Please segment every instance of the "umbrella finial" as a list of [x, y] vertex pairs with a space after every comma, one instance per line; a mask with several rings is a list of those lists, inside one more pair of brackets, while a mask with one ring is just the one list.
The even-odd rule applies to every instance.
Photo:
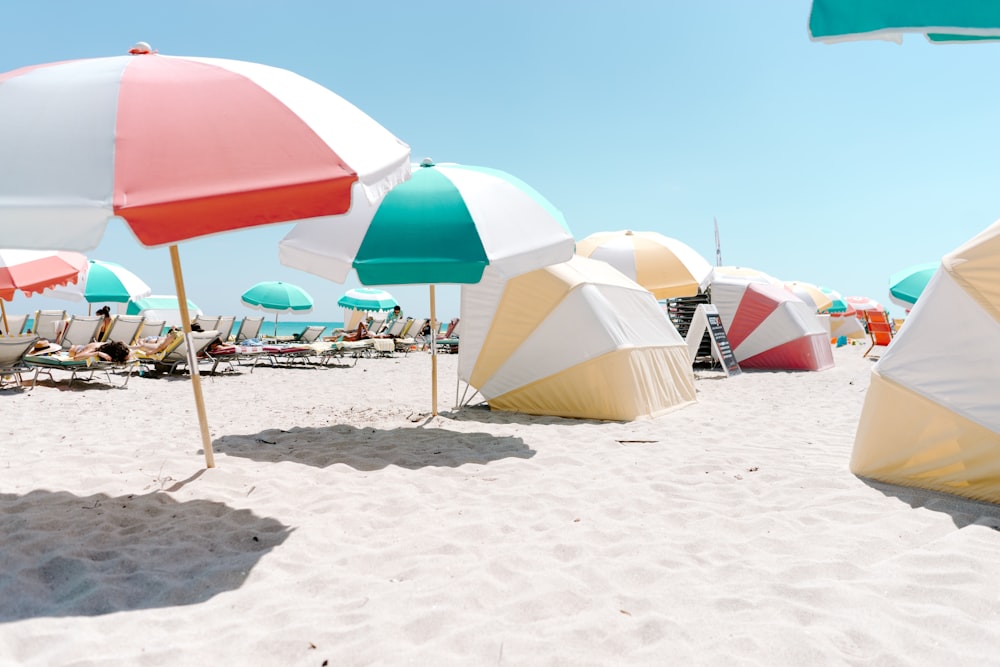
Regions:
[[151, 46], [147, 42], [139, 41], [132, 46], [129, 50], [128, 53], [133, 55], [148, 54], [154, 53]]
[[420, 165], [422, 167], [431, 167], [436, 165], [433, 159], [428, 157], [426, 157], [421, 160]]

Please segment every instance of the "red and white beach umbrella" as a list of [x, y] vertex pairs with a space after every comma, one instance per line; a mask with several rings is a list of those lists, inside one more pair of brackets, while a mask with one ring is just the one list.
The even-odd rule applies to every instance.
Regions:
[[86, 269], [88, 261], [85, 255], [75, 252], [31, 250], [1, 249], [0, 254], [0, 313], [3, 323], [3, 330], [7, 331], [6, 315], [3, 300], [12, 301], [17, 290], [28, 296], [35, 293], [40, 293], [49, 288], [76, 282], [82, 272]]
[[260, 64], [212, 58], [179, 57], [156, 54], [140, 42], [129, 55], [35, 65], [0, 74], [0, 237], [6, 247], [67, 249], [84, 251], [97, 247], [108, 219], [120, 215], [144, 246], [166, 245], [208, 234], [266, 224], [343, 213], [349, 209], [355, 184], [372, 202], [409, 176], [409, 148], [362, 111], [321, 85], [288, 71]]
[[[161, 55], [140, 41], [124, 56], [69, 61], [24, 67], [0, 75], [0, 238], [6, 247], [75, 250], [96, 248], [108, 220], [120, 216], [144, 246], [169, 246], [185, 329], [190, 326], [176, 242], [229, 230], [345, 213], [357, 196], [373, 202], [410, 176], [409, 147], [356, 107], [323, 86], [286, 70], [242, 61]], [[212, 468], [211, 444], [195, 362], [189, 363], [208, 466]]]

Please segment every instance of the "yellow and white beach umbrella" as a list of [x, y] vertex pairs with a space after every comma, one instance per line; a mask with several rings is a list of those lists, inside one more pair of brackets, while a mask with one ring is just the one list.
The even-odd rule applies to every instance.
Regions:
[[576, 246], [576, 253], [581, 256], [606, 262], [654, 294], [657, 299], [663, 299], [696, 295], [712, 268], [708, 261], [689, 246], [678, 240], [656, 232], [637, 232], [628, 230], [595, 233], [579, 241]]
[[481, 393], [493, 409], [554, 416], [615, 420], [630, 420], [654, 416], [695, 401], [693, 378], [686, 345], [651, 293], [606, 263], [577, 256], [570, 260], [506, 280], [488, 268], [479, 284], [462, 286], [462, 333], [459, 354], [459, 377]]
[[873, 369], [858, 428], [850, 465], [855, 474], [889, 483], [926, 488], [1000, 504], [1000, 393], [996, 379], [1000, 377], [1000, 228], [1000, 220], [945, 257], [907, 319], [906, 324]]
[[817, 312], [828, 310], [832, 304], [832, 300], [830, 296], [821, 290], [819, 286], [812, 283], [800, 281], [785, 281], [784, 284], [787, 289]]

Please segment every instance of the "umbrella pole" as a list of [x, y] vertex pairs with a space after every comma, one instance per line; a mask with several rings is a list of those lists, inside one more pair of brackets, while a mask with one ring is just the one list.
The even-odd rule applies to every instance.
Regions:
[[274, 333], [274, 337], [277, 341], [278, 323], [278, 313], [275, 313], [275, 322]]
[[[204, 403], [197, 359], [189, 361], [190, 373], [199, 421], [207, 468], [215, 468], [214, 459]], [[178, 249], [176, 245], [170, 245], [169, 249], [182, 322], [183, 331], [188, 340], [189, 355], [193, 352], [190, 343], [191, 324], [184, 287]]]
[[429, 288], [431, 328], [431, 333], [432, 379], [432, 416], [438, 416], [437, 401], [437, 366], [436, 339], [438, 327], [435, 312], [435, 288], [432, 283]]
[[0, 315], [2, 315], [3, 331], [4, 335], [10, 335], [8, 327], [5, 309], [2, 298], [0, 298]]

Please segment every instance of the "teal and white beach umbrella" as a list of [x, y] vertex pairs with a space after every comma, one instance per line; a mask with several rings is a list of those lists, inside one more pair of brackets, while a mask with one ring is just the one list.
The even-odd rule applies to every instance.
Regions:
[[364, 311], [391, 311], [399, 302], [387, 291], [376, 288], [355, 288], [347, 291], [338, 301], [338, 305], [349, 310]]
[[256, 284], [241, 295], [241, 300], [244, 304], [256, 309], [275, 313], [275, 337], [277, 333], [278, 314], [282, 312], [309, 312], [313, 309], [314, 303], [313, 298], [303, 289], [296, 285], [279, 281], [264, 281]]
[[[356, 201], [350, 212], [333, 222], [324, 217], [297, 223], [279, 244], [280, 263], [342, 283], [354, 268], [362, 285], [430, 284], [431, 320], [435, 320], [434, 284], [478, 284], [486, 267], [507, 278], [571, 259], [576, 244], [561, 212], [533, 188], [511, 174], [495, 169], [449, 163], [436, 164], [427, 158], [413, 172], [409, 180], [393, 188], [375, 207]], [[436, 356], [432, 356], [432, 412], [436, 414]]]
[[922, 264], [915, 265], [894, 273], [889, 277], [889, 285], [890, 301], [908, 310], [913, 307], [933, 276], [941, 266], [941, 261], [935, 261]]
[[995, 40], [1000, 39], [1000, 3], [990, 0], [813, 0], [809, 21], [809, 32], [812, 39], [829, 43], [869, 39], [878, 39], [901, 42], [903, 33], [924, 34], [930, 42], [949, 42]]
[[131, 271], [116, 263], [91, 259], [82, 275], [82, 279], [73, 284], [53, 288], [45, 295], [77, 301], [85, 301], [90, 304], [107, 302], [124, 303], [151, 295], [152, 291], [149, 285]]
[[332, 223], [326, 217], [297, 223], [278, 245], [281, 263], [343, 284], [352, 268], [363, 285], [443, 284], [467, 284], [479, 282], [486, 265], [508, 277], [567, 260], [573, 255], [575, 243], [560, 211], [526, 183], [505, 172], [494, 169], [424, 160], [408, 180], [392, 189], [374, 208], [358, 202], [342, 219]]

